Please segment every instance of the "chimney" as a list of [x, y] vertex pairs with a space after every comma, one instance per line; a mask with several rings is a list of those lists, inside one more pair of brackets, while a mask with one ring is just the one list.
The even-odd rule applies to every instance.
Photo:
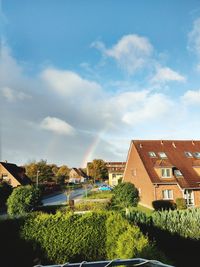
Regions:
[[176, 148], [176, 144], [173, 142], [172, 141], [172, 145], [175, 149]]
[[163, 145], [163, 141], [161, 139], [161, 145]]
[[194, 141], [192, 139], [192, 145], [195, 145]]

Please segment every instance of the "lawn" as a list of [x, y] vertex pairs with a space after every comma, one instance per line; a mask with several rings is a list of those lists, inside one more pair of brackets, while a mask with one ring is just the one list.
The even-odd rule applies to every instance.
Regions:
[[90, 191], [85, 198], [90, 199], [111, 199], [113, 194], [112, 192], [108, 191], [103, 191], [105, 192], [101, 191]]

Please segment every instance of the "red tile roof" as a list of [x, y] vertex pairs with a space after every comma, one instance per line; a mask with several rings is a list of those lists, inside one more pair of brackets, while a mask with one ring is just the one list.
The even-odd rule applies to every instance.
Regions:
[[[193, 166], [198, 164], [200, 167], [200, 161], [194, 157], [186, 157], [185, 152], [192, 152], [190, 153], [200, 152], [200, 141], [184, 140], [132, 140], [133, 144], [134, 144], [145, 167], [151, 179], [152, 183], [178, 183], [181, 188], [200, 188], [199, 184], [200, 182], [200, 177], [194, 169]], [[171, 167], [180, 170], [183, 176], [179, 177], [165, 178], [160, 178], [155, 170], [155, 166], [159, 167]], [[163, 151], [167, 155], [167, 159], [161, 159], [158, 153]], [[148, 152], [155, 152], [157, 157], [150, 157]]]

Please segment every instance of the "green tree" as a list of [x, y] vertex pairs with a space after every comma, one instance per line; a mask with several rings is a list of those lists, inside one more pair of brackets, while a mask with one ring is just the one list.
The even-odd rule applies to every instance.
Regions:
[[45, 160], [41, 160], [38, 162], [34, 161], [27, 164], [25, 166], [27, 176], [34, 182], [36, 182], [37, 176], [37, 172], [38, 174], [39, 182], [49, 181], [53, 181], [52, 180], [54, 176], [53, 168], [55, 168], [55, 167], [54, 163], [53, 165], [47, 164], [47, 161]]
[[63, 183], [65, 179], [69, 178], [69, 172], [70, 172], [69, 168], [65, 165], [64, 165], [62, 166], [58, 169], [58, 170], [56, 174], [58, 184], [59, 183]]
[[98, 180], [107, 179], [108, 177], [108, 170], [106, 166], [106, 163], [101, 159], [94, 159], [93, 162], [89, 163], [88, 164], [88, 172], [89, 176], [93, 178], [94, 180]]
[[21, 186], [14, 189], [12, 193], [9, 197], [7, 201], [8, 210], [8, 214], [11, 215], [21, 215], [25, 213], [29, 212], [33, 210], [39, 205], [41, 204], [41, 194], [39, 189], [34, 186], [28, 185], [26, 186]]
[[5, 207], [7, 199], [12, 192], [13, 189], [11, 185], [6, 182], [2, 182], [1, 184], [0, 182], [0, 209]]
[[114, 187], [113, 191], [113, 195], [112, 202], [116, 205], [123, 208], [126, 208], [126, 212], [128, 212], [128, 208], [137, 206], [139, 199], [139, 193], [136, 187], [131, 183], [125, 183], [123, 182]]

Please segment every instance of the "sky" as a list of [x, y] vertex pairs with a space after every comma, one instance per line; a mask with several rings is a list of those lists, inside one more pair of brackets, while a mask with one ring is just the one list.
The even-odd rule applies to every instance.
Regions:
[[96, 0], [0, 0], [0, 31], [1, 35], [0, 58], [0, 159], [20, 165], [43, 159], [58, 165], [66, 164], [70, 167], [85, 167], [87, 162], [97, 158], [107, 161], [126, 161], [127, 155], [131, 140], [138, 139], [199, 139], [200, 133], [200, 0]]

